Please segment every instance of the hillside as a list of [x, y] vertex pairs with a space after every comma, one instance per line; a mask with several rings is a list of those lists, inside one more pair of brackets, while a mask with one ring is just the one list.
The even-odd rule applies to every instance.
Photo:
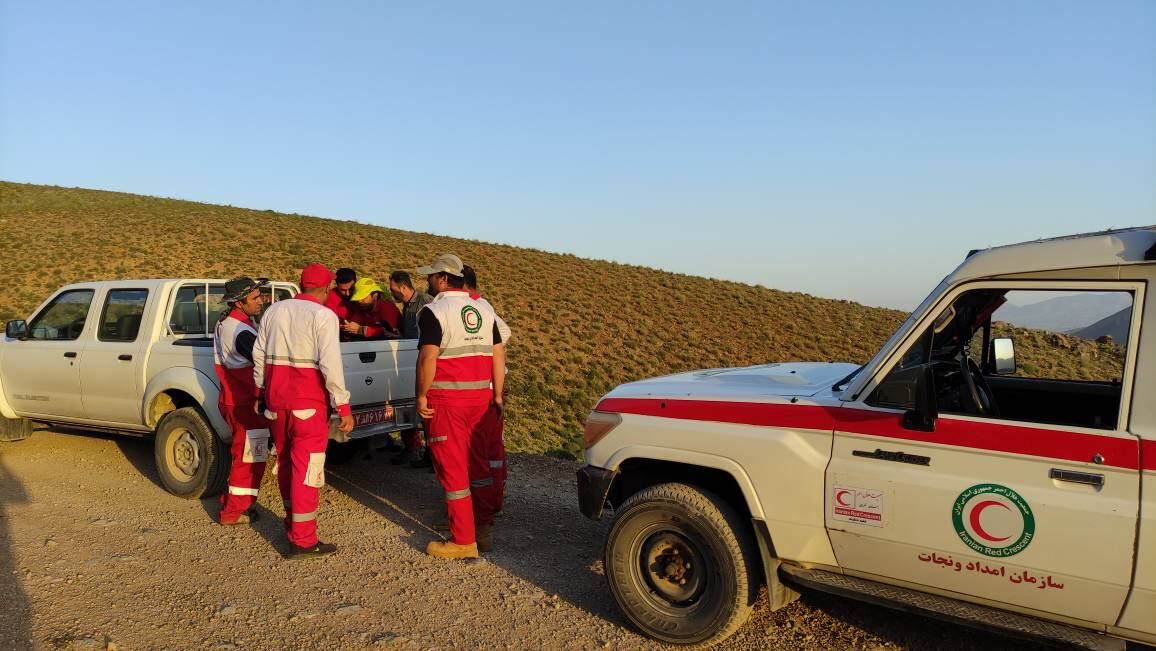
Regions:
[[[239, 274], [294, 280], [304, 264], [315, 261], [356, 268], [362, 275], [383, 279], [394, 269], [412, 270], [444, 252], [454, 252], [478, 270], [483, 292], [509, 322], [515, 333], [509, 350], [510, 388], [507, 441], [513, 449], [575, 456], [580, 453], [582, 422], [599, 396], [618, 383], [685, 370], [795, 360], [866, 361], [906, 316], [900, 312], [753, 286], [533, 250], [319, 218], [109, 192], [0, 182], [0, 254], [8, 279], [0, 288], [0, 320], [24, 317], [60, 285], [84, 280], [153, 277], [228, 277]], [[1032, 356], [1024, 346], [1019, 348], [1023, 360]]]

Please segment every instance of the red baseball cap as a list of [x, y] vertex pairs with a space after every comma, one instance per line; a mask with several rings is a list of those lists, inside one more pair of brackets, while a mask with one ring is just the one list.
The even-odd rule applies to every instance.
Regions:
[[302, 271], [300, 281], [300, 285], [302, 289], [317, 288], [327, 288], [334, 279], [334, 276], [330, 269], [324, 265], [319, 263], [314, 263], [305, 267]]

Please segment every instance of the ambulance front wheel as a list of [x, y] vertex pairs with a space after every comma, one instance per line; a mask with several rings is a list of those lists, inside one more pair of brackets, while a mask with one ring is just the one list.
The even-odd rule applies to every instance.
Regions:
[[157, 429], [154, 447], [154, 457], [161, 485], [172, 494], [188, 499], [210, 497], [220, 494], [227, 484], [231, 460], [228, 446], [216, 436], [206, 419], [196, 407], [184, 407], [168, 413], [161, 420]]
[[687, 645], [707, 645], [719, 642], [733, 634], [748, 618], [759, 590], [757, 551], [751, 529], [727, 502], [707, 490], [689, 484], [667, 483], [646, 488], [629, 498], [618, 510], [607, 536], [604, 563], [605, 573], [613, 596], [626, 617], [643, 632], [663, 642]]

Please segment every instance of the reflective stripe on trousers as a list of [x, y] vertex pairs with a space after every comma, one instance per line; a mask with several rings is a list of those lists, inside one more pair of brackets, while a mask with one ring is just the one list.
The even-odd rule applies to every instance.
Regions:
[[471, 496], [471, 491], [468, 489], [464, 489], [460, 490], [449, 491], [445, 492], [445, 498], [447, 501], [463, 499]]
[[295, 513], [291, 514], [291, 522], [304, 522], [313, 521], [317, 519], [317, 513], [318, 512], [314, 511], [309, 513]]
[[259, 488], [253, 488], [241, 487], [229, 485], [228, 488], [228, 493], [232, 495], [259, 496]]

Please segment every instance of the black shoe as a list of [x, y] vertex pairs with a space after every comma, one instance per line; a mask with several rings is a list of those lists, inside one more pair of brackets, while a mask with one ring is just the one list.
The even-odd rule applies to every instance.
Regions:
[[287, 558], [290, 560], [294, 560], [312, 558], [321, 558], [335, 553], [337, 548], [335, 544], [327, 543], [323, 543], [319, 541], [317, 544], [311, 547], [301, 547], [291, 544], [291, 548]]

